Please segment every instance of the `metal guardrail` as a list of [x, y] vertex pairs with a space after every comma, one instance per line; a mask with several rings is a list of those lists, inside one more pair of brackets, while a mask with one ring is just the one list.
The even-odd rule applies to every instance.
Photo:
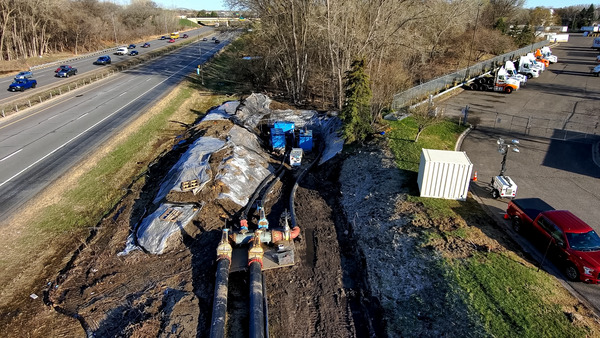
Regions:
[[58, 65], [59, 64], [65, 64], [85, 58], [97, 55], [105, 54], [110, 53], [113, 51], [115, 51], [120, 47], [114, 47], [110, 48], [99, 51], [89, 53], [80, 55], [72, 58], [61, 60], [56, 61], [43, 64], [30, 67], [30, 71], [39, 70], [37, 69], [42, 69]]
[[465, 82], [472, 78], [490, 71], [503, 65], [507, 60], [515, 60], [519, 57], [549, 44], [551, 41], [544, 40], [508, 53], [503, 54], [450, 74], [445, 75], [409, 89], [403, 92], [394, 95], [392, 103], [392, 110], [397, 111], [405, 107], [425, 99], [430, 95], [434, 95]]

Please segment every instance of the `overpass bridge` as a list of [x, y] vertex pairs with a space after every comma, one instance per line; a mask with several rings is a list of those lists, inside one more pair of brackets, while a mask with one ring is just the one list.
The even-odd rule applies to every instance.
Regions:
[[241, 22], [250, 20], [248, 19], [241, 19], [238, 17], [188, 17], [187, 19], [201, 25], [205, 25], [210, 26], [218, 24], [224, 24], [228, 27], [231, 22]]

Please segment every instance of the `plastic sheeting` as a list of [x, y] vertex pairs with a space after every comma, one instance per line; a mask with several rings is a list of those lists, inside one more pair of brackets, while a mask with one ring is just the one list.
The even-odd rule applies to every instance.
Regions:
[[235, 126], [230, 131], [230, 135], [227, 147], [231, 147], [231, 152], [229, 156], [225, 157], [218, 167], [218, 173], [215, 179], [221, 182], [230, 189], [226, 192], [220, 193], [218, 199], [228, 199], [241, 206], [245, 206], [248, 202], [249, 198], [262, 181], [274, 170], [269, 164], [260, 145], [256, 136], [252, 133], [241, 127]]
[[154, 254], [162, 254], [166, 246], [167, 240], [176, 233], [183, 231], [183, 229], [196, 215], [201, 209], [194, 205], [179, 205], [167, 203], [161, 204], [158, 209], [150, 215], [143, 219], [137, 231], [137, 243], [148, 252]]
[[191, 190], [195, 195], [211, 180], [212, 176], [209, 164], [210, 156], [213, 152], [217, 151], [225, 146], [225, 141], [211, 137], [201, 137], [196, 140], [192, 146], [184, 153], [176, 164], [170, 170], [162, 184], [154, 201], [156, 203], [165, 197], [171, 191], [183, 191], [181, 187], [182, 182], [188, 182], [193, 180], [197, 180], [198, 185]]
[[272, 100], [268, 97], [263, 94], [259, 94], [253, 93], [249, 97], [245, 99], [243, 103], [235, 113], [235, 118], [236, 122], [246, 127], [246, 128], [253, 129], [257, 127], [265, 115], [269, 115], [272, 111], [268, 108]]

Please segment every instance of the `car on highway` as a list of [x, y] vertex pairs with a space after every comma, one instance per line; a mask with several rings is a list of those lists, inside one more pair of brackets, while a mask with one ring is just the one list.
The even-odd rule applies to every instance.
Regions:
[[209, 40], [205, 37], [201, 40], [203, 41], [207, 41]]
[[100, 56], [94, 63], [94, 64], [99, 65], [106, 65], [111, 63], [111, 59], [110, 56], [106, 55], [102, 56]]
[[216, 39], [214, 41], [215, 44], [219, 44], [220, 42], [220, 40]]
[[67, 65], [65, 66], [61, 66], [61, 69], [54, 75], [57, 77], [65, 77], [67, 78], [72, 75], [76, 75], [77, 73], [77, 69]]
[[38, 82], [34, 79], [28, 78], [24, 78], [22, 79], [15, 79], [15, 81], [9, 85], [8, 91], [13, 91], [13, 92], [17, 91], [21, 91], [22, 93], [25, 89], [34, 88], [35, 88]]
[[210, 39], [214, 40], [218, 39], [214, 36]]
[[126, 55], [128, 52], [128, 47], [120, 47], [116, 50], [115, 54], [118, 55]]
[[163, 40], [167, 39], [167, 36], [164, 36], [164, 35], [160, 37], [159, 40]]
[[598, 65], [594, 67], [591, 72], [593, 76], [599, 77], [600, 75], [600, 65]]
[[187, 38], [190, 36], [188, 34], [184, 34], [180, 37], [183, 38]]
[[32, 78], [33, 77], [33, 73], [30, 71], [22, 71], [16, 75], [14, 79], [17, 80], [21, 79], [25, 79]]
[[167, 42], [170, 43], [174, 43], [175, 41], [175, 39], [171, 39]]
[[71, 67], [67, 65], [61, 65], [55, 70], [55, 74], [56, 73], [63, 69]]
[[136, 45], [135, 44], [131, 44], [126, 48], [131, 49], [132, 49], [136, 48]]
[[142, 46], [142, 48], [149, 48], [150, 46], [150, 44], [148, 43], [144, 43]]
[[130, 51], [128, 55], [133, 56], [135, 56], [139, 54], [140, 53], [136, 50], [131, 50], [133, 51]]

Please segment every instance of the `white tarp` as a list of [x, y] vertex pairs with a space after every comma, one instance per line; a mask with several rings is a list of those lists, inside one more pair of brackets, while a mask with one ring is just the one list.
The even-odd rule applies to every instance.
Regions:
[[256, 135], [241, 127], [235, 126], [230, 130], [229, 140], [226, 147], [230, 148], [230, 155], [225, 157], [218, 167], [218, 173], [215, 179], [223, 183], [229, 190], [220, 194], [218, 198], [223, 199], [229, 199], [240, 206], [244, 206], [248, 203], [249, 198], [262, 181], [274, 170], [269, 164], [259, 143]]
[[256, 128], [265, 115], [267, 115], [271, 113], [269, 106], [272, 100], [264, 94], [253, 93], [249, 97], [245, 99], [242, 105], [240, 105], [235, 113], [235, 118], [238, 123], [250, 129]]
[[212, 177], [209, 162], [211, 154], [220, 149], [225, 145], [225, 141], [211, 137], [200, 137], [194, 143], [181, 157], [179, 160], [171, 169], [164, 180], [154, 201], [156, 203], [165, 197], [171, 191], [175, 191], [182, 192], [181, 183], [190, 181], [197, 180], [198, 186], [191, 190], [196, 195]]
[[160, 254], [164, 251], [168, 238], [176, 233], [183, 231], [183, 229], [196, 215], [201, 209], [194, 205], [181, 205], [166, 203], [161, 205], [158, 209], [150, 215], [143, 219], [137, 231], [137, 241], [140, 246], [150, 253], [155, 254]]

